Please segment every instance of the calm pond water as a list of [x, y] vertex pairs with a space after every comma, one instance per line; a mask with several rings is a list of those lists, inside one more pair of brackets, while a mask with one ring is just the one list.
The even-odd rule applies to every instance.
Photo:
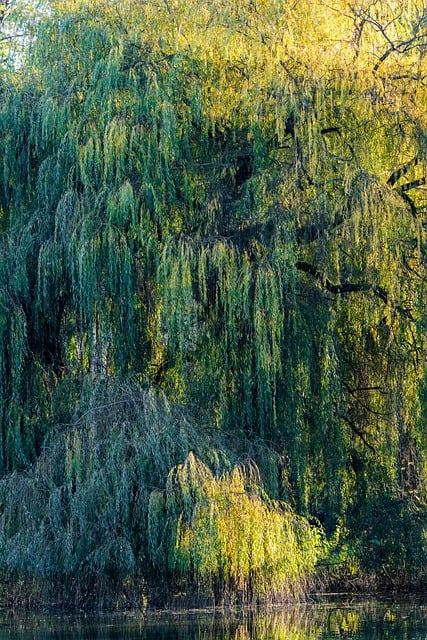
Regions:
[[427, 640], [427, 600], [414, 599], [406, 602], [381, 601], [347, 602], [340, 601], [254, 611], [243, 610], [224, 613], [210, 611], [187, 613], [150, 614], [146, 619], [138, 615], [57, 616], [37, 614], [14, 615], [6, 611], [0, 611], [0, 640], [42, 640], [56, 639], [61, 640], [81, 639], [94, 640], [131, 639], [146, 640], [329, 640], [338, 638], [346, 640]]

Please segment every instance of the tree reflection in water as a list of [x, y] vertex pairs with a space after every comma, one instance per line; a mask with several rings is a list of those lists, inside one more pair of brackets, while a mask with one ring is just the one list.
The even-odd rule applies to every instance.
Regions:
[[137, 614], [120, 615], [72, 616], [58, 615], [54, 616], [31, 613], [20, 616], [5, 612], [0, 616], [0, 640], [71, 640], [123, 640], [310, 640], [326, 640], [340, 638], [355, 640], [371, 640], [387, 638], [387, 640], [424, 640], [427, 636], [427, 602], [413, 599], [405, 602], [380, 601], [352, 602], [327, 602], [283, 608], [255, 610], [174, 612], [165, 612], [150, 614], [146, 617]]

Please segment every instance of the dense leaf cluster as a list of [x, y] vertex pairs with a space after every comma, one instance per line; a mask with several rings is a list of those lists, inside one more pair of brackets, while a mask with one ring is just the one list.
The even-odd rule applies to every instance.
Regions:
[[[201, 423], [252, 442], [262, 440], [285, 460], [287, 482], [275, 482], [272, 498], [290, 501], [299, 513], [315, 515], [331, 536], [335, 530], [356, 542], [363, 557], [382, 544], [374, 570], [408, 569], [425, 561], [426, 460], [425, 388], [425, 197], [427, 149], [426, 86], [426, 8], [422, 0], [387, 4], [364, 0], [357, 5], [341, 0], [332, 8], [322, 1], [290, 3], [264, 0], [239, 3], [175, 1], [137, 3], [130, 1], [49, 3], [14, 73], [5, 73], [0, 109], [1, 182], [0, 187], [0, 462], [3, 474], [33, 464], [54, 429], [76, 420], [88, 402], [94, 382], [137, 378], [143, 386], [161, 388], [172, 403], [188, 406]], [[397, 556], [385, 530], [379, 539], [374, 530], [375, 514], [383, 509], [401, 519], [402, 531], [415, 526], [417, 553], [410, 552], [400, 531]]]

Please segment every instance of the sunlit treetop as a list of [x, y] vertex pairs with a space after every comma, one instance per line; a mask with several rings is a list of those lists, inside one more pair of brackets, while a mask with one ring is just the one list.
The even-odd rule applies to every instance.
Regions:
[[[210, 109], [211, 123], [241, 122], [276, 119], [275, 128], [280, 140], [287, 136], [283, 109], [289, 109], [289, 102], [307, 93], [307, 98], [317, 109], [316, 117], [320, 127], [330, 128], [336, 124], [333, 120], [334, 111], [360, 117], [353, 126], [365, 128], [365, 119], [396, 117], [404, 134], [400, 140], [393, 139], [396, 167], [403, 158], [424, 153], [424, 143], [426, 88], [425, 84], [426, 8], [422, 0], [402, 3], [396, 2], [327, 3], [320, 0], [312, 2], [244, 2], [239, 4], [224, 2], [64, 2], [52, 4], [53, 13], [63, 20], [57, 48], [62, 42], [69, 51], [61, 57], [60, 71], [70, 83], [80, 73], [85, 73], [96, 64], [90, 53], [90, 39], [95, 44], [101, 38], [105, 47], [113, 52], [115, 47], [127, 58], [135, 56], [139, 48], [141, 65], [149, 56], [150, 64], [166, 64], [178, 55], [197, 67], [187, 72], [198, 75], [203, 109]], [[67, 39], [68, 30], [72, 30], [75, 38], [81, 38], [79, 51], [88, 53], [84, 59], [76, 59], [77, 54]], [[53, 69], [48, 65], [44, 68], [51, 83]], [[422, 149], [413, 149], [418, 140], [422, 142]], [[105, 33], [106, 19], [112, 27]], [[46, 47], [51, 47], [50, 39], [45, 37]], [[419, 132], [414, 143], [413, 128]], [[373, 140], [369, 133], [366, 142]]]

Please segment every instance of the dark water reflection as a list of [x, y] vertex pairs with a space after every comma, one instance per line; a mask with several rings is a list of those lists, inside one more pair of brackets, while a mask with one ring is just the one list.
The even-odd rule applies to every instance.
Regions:
[[318, 604], [285, 608], [266, 609], [255, 612], [246, 610], [225, 613], [211, 612], [201, 612], [173, 614], [150, 614], [147, 619], [137, 615], [63, 616], [48, 616], [37, 614], [28, 614], [24, 616], [11, 615], [8, 611], [0, 612], [0, 640], [50, 640], [93, 639], [106, 640], [132, 639], [145, 640], [334, 640], [339, 638], [345, 640], [427, 640], [427, 601], [418, 599], [404, 602], [380, 601], [353, 602], [335, 601], [323, 602]]

